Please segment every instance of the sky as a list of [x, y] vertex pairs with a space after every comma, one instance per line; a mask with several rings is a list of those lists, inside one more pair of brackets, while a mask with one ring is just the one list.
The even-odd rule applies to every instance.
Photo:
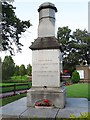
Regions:
[[[22, 53], [16, 53], [14, 57], [13, 55], [12, 57], [14, 60], [15, 64], [21, 66], [19, 65], [24, 64], [26, 67], [29, 64], [33, 65], [32, 64], [32, 52], [29, 48], [29, 47], [34, 40], [35, 39], [39, 36], [36, 35], [38, 34], [37, 32], [39, 20], [39, 15], [37, 10], [42, 3], [46, 2], [50, 2], [54, 4], [55, 4], [56, 7], [58, 11], [56, 14], [56, 18], [55, 35], [57, 34], [58, 27], [62, 27], [67, 26], [73, 31], [76, 31], [74, 30], [79, 29], [84, 30], [84, 29], [88, 30], [88, 0], [46, 0], [14, 0], [13, 4], [16, 8], [15, 12], [17, 17], [22, 20], [30, 20], [30, 21], [32, 25], [25, 33], [23, 33], [20, 39], [20, 41], [24, 46], [22, 50]], [[0, 55], [3, 61], [4, 57], [5, 56], [10, 54], [7, 52], [1, 52]]]

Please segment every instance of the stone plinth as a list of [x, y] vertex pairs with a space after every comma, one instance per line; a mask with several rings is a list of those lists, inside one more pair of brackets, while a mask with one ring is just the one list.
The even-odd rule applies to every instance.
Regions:
[[59, 108], [64, 108], [65, 106], [65, 88], [64, 87], [56, 88], [52, 87], [54, 88], [45, 88], [37, 87], [33, 87], [28, 91], [27, 98], [27, 106], [30, 107], [34, 107], [36, 102], [39, 100], [46, 99], [50, 100], [54, 106], [54, 107]]

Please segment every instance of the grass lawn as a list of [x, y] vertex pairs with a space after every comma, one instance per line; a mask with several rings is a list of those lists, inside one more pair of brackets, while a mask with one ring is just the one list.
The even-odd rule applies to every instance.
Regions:
[[0, 106], [3, 106], [7, 104], [17, 100], [23, 97], [26, 97], [26, 93], [18, 95], [16, 95], [14, 96], [1, 99], [0, 100]]
[[[33, 83], [29, 82], [29, 88], [28, 85], [18, 86], [16, 86], [16, 90], [21, 90], [30, 88], [32, 84]], [[14, 90], [14, 87], [6, 87], [2, 88], [2, 92], [1, 90], [2, 93], [12, 91]], [[3, 83], [1, 84], [0, 82], [0, 86], [5, 86], [17, 84], [26, 84], [24, 83]]]
[[90, 84], [86, 83], [77, 83], [79, 84], [75, 84], [68, 86], [66, 86], [66, 96], [68, 97], [81, 98], [88, 98], [86, 99], [90, 100], [89, 90]]
[[[4, 86], [17, 84], [26, 84], [24, 83], [0, 83], [0, 86]], [[31, 83], [30, 81], [29, 83]]]

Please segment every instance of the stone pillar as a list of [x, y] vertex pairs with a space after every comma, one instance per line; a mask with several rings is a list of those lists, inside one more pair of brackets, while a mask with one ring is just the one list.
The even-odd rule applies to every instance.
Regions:
[[38, 37], [46, 37], [55, 36], [55, 12], [57, 12], [57, 8], [53, 5], [55, 4], [50, 3], [46, 2], [48, 3], [41, 4], [38, 10], [39, 14], [39, 20], [38, 33]]
[[61, 69], [62, 53], [62, 49], [60, 45], [55, 37], [55, 13], [57, 10], [53, 3], [43, 3], [39, 8], [38, 10], [39, 14], [39, 20], [38, 33], [38, 37], [30, 47], [30, 48], [32, 51], [32, 88], [28, 91], [27, 96], [27, 106], [35, 106], [35, 102], [36, 102], [45, 98], [50, 100], [54, 105], [56, 107], [63, 108], [65, 105], [65, 89], [62, 85], [61, 87], [60, 76]]

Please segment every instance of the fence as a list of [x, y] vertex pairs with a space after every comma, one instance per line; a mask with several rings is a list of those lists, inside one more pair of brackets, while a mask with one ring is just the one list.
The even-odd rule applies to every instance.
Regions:
[[[1, 89], [2, 87], [2, 91], [3, 93], [8, 92], [12, 92], [13, 91], [15, 95], [16, 93], [16, 91], [25, 90], [29, 89], [30, 87], [29, 83], [24, 83], [26, 84], [16, 84], [10, 85], [0, 86]], [[22, 88], [23, 85], [24, 87]], [[19, 85], [20, 87], [18, 87]], [[26, 86], [27, 87], [25, 87], [25, 86]]]

